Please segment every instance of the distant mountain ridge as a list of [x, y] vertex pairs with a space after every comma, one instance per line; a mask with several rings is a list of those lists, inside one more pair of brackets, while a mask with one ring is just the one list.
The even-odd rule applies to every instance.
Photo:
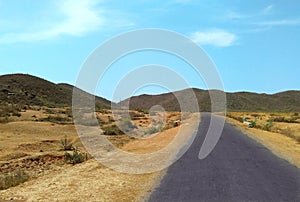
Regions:
[[[4, 75], [0, 76], [0, 103], [10, 103], [28, 105], [32, 105], [52, 107], [72, 106], [72, 98], [73, 90], [74, 86], [67, 84], [55, 84], [53, 83], [35, 76], [24, 74], [11, 74], [9, 75]], [[103, 98], [99, 97], [95, 97], [95, 102], [97, 107], [102, 108], [110, 108], [111, 102]], [[91, 95], [83, 91], [82, 92], [82, 96]]]
[[[73, 86], [69, 84], [55, 84], [35, 76], [23, 74], [0, 75], [0, 103], [8, 103], [43, 106], [54, 107], [71, 106], [72, 102]], [[292, 112], [300, 112], [300, 91], [286, 91], [281, 93], [271, 94], [262, 94], [246, 92], [226, 93], [227, 101], [227, 111], [241, 111]], [[130, 109], [141, 109], [148, 110], [155, 105], [161, 105], [166, 111], [179, 111], [180, 107], [178, 102], [176, 96], [188, 103], [190, 99], [186, 89], [172, 93], [168, 93], [157, 95], [146, 95], [134, 96], [117, 104], [123, 106], [129, 102]], [[211, 107], [211, 103], [209, 95], [209, 91], [193, 88], [199, 104], [200, 111], [210, 111]], [[96, 107], [109, 109], [113, 103], [110, 101], [96, 96], [95, 99]], [[83, 91], [82, 92], [82, 96], [91, 96], [91, 95]]]
[[[287, 91], [279, 93], [270, 95], [271, 94], [262, 94], [246, 92], [226, 93], [227, 105], [227, 111], [247, 111], [278, 112], [300, 112], [300, 91]], [[167, 93], [159, 95], [145, 95], [135, 96], [123, 101], [121, 104], [124, 105], [130, 103], [129, 105], [131, 109], [150, 109], [154, 105], [161, 105], [165, 110], [170, 111], [179, 111], [180, 107], [178, 102], [174, 94], [188, 103], [187, 90], [183, 90], [172, 93]], [[199, 106], [200, 111], [204, 111], [208, 112], [211, 111], [211, 103], [209, 93], [210, 92], [206, 90], [196, 89], [192, 89], [196, 95]]]

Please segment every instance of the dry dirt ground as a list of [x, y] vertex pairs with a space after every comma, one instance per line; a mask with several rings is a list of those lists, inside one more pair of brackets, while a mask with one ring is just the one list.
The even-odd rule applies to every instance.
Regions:
[[[30, 176], [30, 180], [15, 187], [0, 191], [0, 200], [17, 201], [140, 201], [152, 190], [159, 178], [163, 175], [164, 171], [149, 174], [133, 175], [120, 173], [105, 167], [94, 159], [91, 159], [83, 163], [75, 165], [66, 164], [60, 141], [65, 135], [77, 147], [82, 151], [85, 151], [77, 135], [75, 128], [72, 124], [58, 124], [45, 121], [41, 122], [35, 120], [39, 118], [48, 118], [45, 110], [28, 110], [22, 113], [22, 116], [5, 124], [0, 124], [0, 170], [2, 175], [19, 170], [25, 171]], [[141, 154], [147, 153], [159, 150], [169, 144], [175, 137], [180, 127], [175, 127], [156, 134], [153, 138], [145, 139], [133, 139], [124, 135], [116, 135], [108, 137], [112, 143], [126, 151]], [[187, 136], [194, 131], [189, 130], [193, 124], [194, 118], [192, 114], [185, 117], [191, 125], [185, 124]], [[145, 118], [150, 115], [141, 116], [142, 120], [137, 119], [133, 122], [140, 125], [140, 127], [149, 125], [151, 121]], [[179, 113], [168, 113], [167, 118], [169, 124], [181, 117]], [[107, 112], [103, 113], [98, 112], [109, 123]]]
[[[227, 118], [228, 121], [237, 127], [244, 132], [249, 136], [261, 143], [269, 149], [275, 154], [280, 157], [287, 160], [292, 164], [296, 166], [300, 169], [300, 143], [298, 138], [300, 137], [300, 123], [277, 122], [271, 121], [271, 125], [269, 128], [270, 121], [277, 117], [285, 117], [288, 121], [290, 118], [294, 119], [294, 122], [298, 122], [300, 120], [298, 117], [298, 113], [261, 113], [231, 112], [227, 114], [232, 118]], [[255, 121], [259, 128], [250, 128], [246, 125], [238, 121], [244, 117], [248, 117], [248, 121]]]

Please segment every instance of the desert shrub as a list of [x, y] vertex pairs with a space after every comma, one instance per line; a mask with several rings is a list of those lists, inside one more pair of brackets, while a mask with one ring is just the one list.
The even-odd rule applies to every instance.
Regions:
[[103, 128], [104, 134], [105, 135], [121, 135], [125, 133], [116, 125], [114, 123], [113, 125], [107, 126]]
[[14, 111], [12, 114], [12, 116], [21, 117], [21, 113], [17, 112], [19, 111]]
[[74, 165], [80, 163], [81, 163], [88, 159], [87, 154], [80, 151], [79, 150], [78, 148], [73, 148], [73, 153], [65, 152], [66, 162], [67, 162]]
[[2, 109], [0, 109], [0, 117], [6, 117], [10, 115], [8, 112]]
[[11, 187], [16, 186], [27, 181], [29, 178], [29, 177], [25, 172], [21, 170], [18, 170], [11, 173], [6, 174], [2, 174], [2, 176], [0, 176], [0, 190], [2, 190], [7, 189]]
[[82, 125], [85, 126], [98, 126], [99, 124], [99, 120], [93, 116], [94, 117], [86, 118], [85, 118], [80, 114], [75, 117], [73, 118], [76, 120], [76, 124]]
[[150, 134], [152, 134], [157, 133], [161, 131], [161, 128], [157, 127], [149, 127], [151, 128], [147, 128], [144, 132], [145, 135]]
[[146, 116], [145, 115], [144, 113], [136, 112], [131, 112], [133, 111], [129, 112], [130, 118], [133, 120], [137, 120]]
[[299, 113], [295, 112], [297, 113], [294, 113], [294, 116], [299, 116]]
[[244, 119], [243, 121], [243, 117], [237, 117], [230, 114], [228, 114], [226, 115], [230, 118], [232, 118], [242, 123], [243, 123]]
[[21, 116], [20, 112], [22, 111], [22, 106], [20, 105], [9, 104], [1, 106], [0, 107], [0, 117], [15, 116], [19, 117]]
[[149, 110], [141, 109], [142, 108], [138, 108], [134, 109], [134, 110], [144, 114], [149, 114]]
[[65, 112], [65, 113], [69, 118], [73, 118], [73, 114], [72, 109], [67, 109]]
[[8, 116], [4, 116], [6, 117], [0, 117], [0, 123], [8, 123], [9, 121], [9, 120]]
[[68, 151], [73, 150], [73, 144], [68, 140], [66, 134], [64, 138], [65, 139], [61, 139], [61, 144], [63, 148], [64, 151]]
[[257, 124], [256, 121], [250, 121], [251, 124], [253, 128], [257, 128]]
[[115, 121], [115, 119], [113, 117], [109, 116], [108, 117], [110, 123], [116, 122]]
[[259, 114], [251, 114], [252, 117], [256, 118], [260, 116]]
[[298, 123], [297, 118], [297, 117], [288, 118], [284, 117], [276, 117], [272, 119], [271, 120], [275, 122], [279, 122], [294, 123]]
[[46, 108], [45, 111], [46, 114], [56, 114], [57, 111], [53, 109], [49, 108]]
[[136, 126], [132, 123], [130, 119], [122, 119], [120, 122], [120, 127], [124, 132], [128, 132], [132, 131], [132, 130], [137, 128], [137, 126]]
[[263, 126], [263, 130], [270, 131], [273, 126], [273, 121], [270, 121], [270, 120]]
[[56, 116], [50, 116], [50, 115], [46, 118], [41, 118], [37, 120], [43, 122], [45, 122], [43, 121], [50, 122], [60, 124], [64, 124], [72, 122], [71, 121], [71, 119], [66, 117]]

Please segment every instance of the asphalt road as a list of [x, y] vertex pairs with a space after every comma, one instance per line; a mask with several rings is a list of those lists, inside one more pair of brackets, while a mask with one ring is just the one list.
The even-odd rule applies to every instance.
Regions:
[[220, 202], [227, 201], [236, 201], [240, 202], [245, 201], [264, 201], [268, 202], [287, 201], [300, 201], [300, 171], [294, 166], [276, 156], [263, 146], [245, 135], [230, 124], [226, 123], [220, 140], [211, 154], [205, 160], [198, 160], [198, 154], [210, 122], [210, 114], [203, 114], [201, 123], [199, 127], [196, 139], [190, 148], [184, 156], [170, 167], [157, 188], [150, 194], [149, 201], [161, 201], [165, 202], [188, 201], [216, 201]]

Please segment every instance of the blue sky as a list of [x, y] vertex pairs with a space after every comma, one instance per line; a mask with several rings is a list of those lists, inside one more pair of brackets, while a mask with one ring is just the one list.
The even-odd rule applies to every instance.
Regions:
[[[223, 81], [225, 90], [230, 92], [243, 91], [249, 91], [263, 93], [274, 93], [286, 90], [300, 90], [300, 1], [296, 0], [267, 0], [254, 0], [250, 1], [238, 0], [219, 1], [215, 0], [167, 0], [163, 1], [153, 0], [124, 1], [118, 0], [69, 0], [61, 1], [39, 0], [0, 0], [0, 74], [19, 73], [26, 73], [38, 76], [56, 83], [63, 82], [74, 84], [81, 67], [85, 60], [94, 49], [109, 39], [121, 33], [137, 29], [150, 28], [160, 28], [175, 31], [191, 39], [202, 47], [215, 63]], [[106, 98], [111, 99], [115, 83], [130, 69], [140, 65], [165, 61], [169, 56], [159, 56], [155, 53], [142, 53], [130, 59], [126, 59], [119, 65], [125, 68], [120, 72], [118, 68], [112, 69], [107, 77], [100, 86], [97, 94]], [[192, 87], [205, 88], [203, 82], [193, 76], [193, 71], [185, 71], [188, 67], [180, 61], [168, 59], [169, 65], [185, 74]], [[164, 91], [158, 88], [144, 88], [138, 93], [159, 93]]]

